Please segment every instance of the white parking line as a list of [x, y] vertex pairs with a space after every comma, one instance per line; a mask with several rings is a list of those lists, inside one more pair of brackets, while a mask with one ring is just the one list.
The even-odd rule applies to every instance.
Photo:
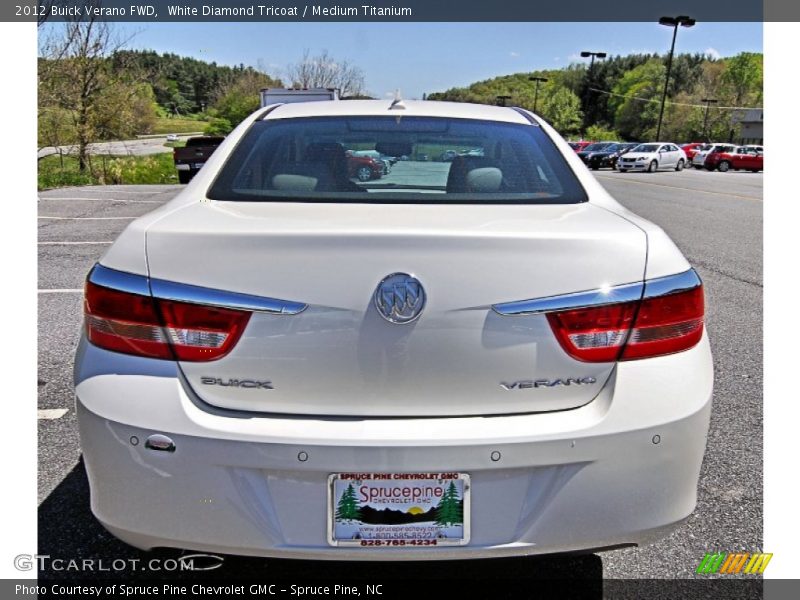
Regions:
[[84, 290], [80, 288], [69, 289], [68, 287], [63, 289], [39, 289], [37, 290], [39, 294], [53, 294], [74, 293], [83, 293]]
[[119, 194], [136, 194], [140, 195], [145, 194], [156, 195], [171, 192], [181, 188], [177, 185], [161, 184], [165, 187], [160, 188], [158, 184], [146, 185], [139, 189], [131, 190], [118, 188], [113, 186], [102, 186], [98, 188], [89, 187], [67, 188], [61, 188], [57, 190], [44, 190], [43, 193], [49, 193], [70, 192], [74, 191], [80, 193], [93, 193], [106, 194], [110, 193]]
[[91, 197], [61, 197], [39, 196], [39, 200], [53, 200], [76, 201], [107, 201], [123, 203], [134, 203], [157, 204], [161, 204], [166, 201], [160, 200], [134, 200], [113, 198]]
[[37, 419], [42, 420], [51, 420], [58, 419], [64, 416], [68, 411], [68, 409], [38, 409], [37, 412]]
[[37, 245], [109, 245], [113, 243], [112, 241], [46, 241], [42, 242], [40, 241]]
[[133, 220], [139, 217], [124, 217], [120, 216], [112, 217], [70, 217], [48, 216], [39, 216], [38, 219], [51, 220], [90, 220], [94, 221], [101, 220]]

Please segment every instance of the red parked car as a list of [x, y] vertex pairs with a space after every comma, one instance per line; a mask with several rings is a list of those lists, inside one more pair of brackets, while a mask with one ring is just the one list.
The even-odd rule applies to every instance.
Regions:
[[686, 155], [688, 161], [691, 162], [696, 152], [702, 147], [708, 145], [703, 142], [694, 142], [696, 143], [691, 143], [681, 146], [681, 150], [682, 149]]
[[584, 150], [588, 146], [595, 142], [589, 141], [573, 141], [568, 143], [572, 149], [576, 152], [580, 152]]
[[705, 167], [710, 170], [717, 170], [725, 172], [731, 169], [738, 170], [746, 170], [757, 172], [763, 170], [763, 153], [752, 148], [742, 147], [737, 147], [731, 152], [712, 152], [706, 158], [705, 163]]
[[347, 159], [348, 177], [357, 179], [362, 182], [368, 181], [381, 178], [384, 173], [384, 164], [368, 156], [363, 156], [353, 155], [352, 151], [348, 151], [346, 155]]

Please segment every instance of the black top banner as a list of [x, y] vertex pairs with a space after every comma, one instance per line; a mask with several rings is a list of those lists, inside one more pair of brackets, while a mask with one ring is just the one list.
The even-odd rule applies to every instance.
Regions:
[[287, 22], [291, 21], [328, 22], [562, 22], [625, 21], [646, 22], [657, 21], [660, 17], [684, 15], [700, 21], [733, 22], [758, 21], [800, 21], [800, 3], [788, 0], [726, 0], [722, 3], [693, 0], [352, 0], [320, 1], [305, 3], [301, 0], [153, 0], [141, 2], [129, 0], [13, 0], [0, 4], [0, 21], [58, 21], [93, 18], [100, 20], [136, 22]]

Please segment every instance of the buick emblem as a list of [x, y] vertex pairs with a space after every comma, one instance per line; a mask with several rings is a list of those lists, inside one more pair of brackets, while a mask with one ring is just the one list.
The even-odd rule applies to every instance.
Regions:
[[374, 302], [379, 314], [386, 320], [392, 323], [399, 324], [410, 323], [419, 317], [426, 303], [426, 295], [422, 284], [413, 276], [403, 273], [396, 273], [388, 276], [379, 283], [374, 295]]

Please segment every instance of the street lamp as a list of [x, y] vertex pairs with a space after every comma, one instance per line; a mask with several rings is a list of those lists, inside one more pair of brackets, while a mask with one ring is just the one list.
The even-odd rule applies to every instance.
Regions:
[[718, 103], [720, 101], [717, 99], [707, 98], [703, 98], [701, 101], [706, 104], [703, 126], [703, 139], [709, 142], [707, 134], [707, 124], [710, 104], [714, 103]]
[[672, 63], [676, 39], [678, 27], [691, 27], [695, 25], [696, 20], [684, 15], [675, 17], [661, 17], [658, 22], [661, 25], [673, 27], [674, 28], [671, 47], [668, 59], [665, 81], [656, 134], [656, 141], [660, 141], [660, 136], [668, 86]]
[[604, 52], [599, 52], [581, 51], [580, 56], [584, 58], [591, 57], [590, 72], [593, 67], [595, 57], [602, 59], [608, 55]]
[[497, 104], [498, 106], [502, 106], [502, 107], [506, 106], [506, 101], [512, 98], [512, 96], [508, 95], [498, 95], [496, 96]]
[[539, 84], [549, 81], [547, 78], [535, 76], [533, 76], [528, 78], [530, 79], [528, 80], [536, 82], [534, 103], [533, 112], [536, 113], [537, 111]]
[[590, 67], [587, 73], [587, 82], [586, 93], [584, 96], [584, 124], [588, 124], [588, 110], [590, 103], [590, 89], [591, 78], [593, 71], [593, 67], [595, 58], [603, 59], [608, 55], [604, 52], [582, 51], [579, 55], [584, 58], [591, 57]]

